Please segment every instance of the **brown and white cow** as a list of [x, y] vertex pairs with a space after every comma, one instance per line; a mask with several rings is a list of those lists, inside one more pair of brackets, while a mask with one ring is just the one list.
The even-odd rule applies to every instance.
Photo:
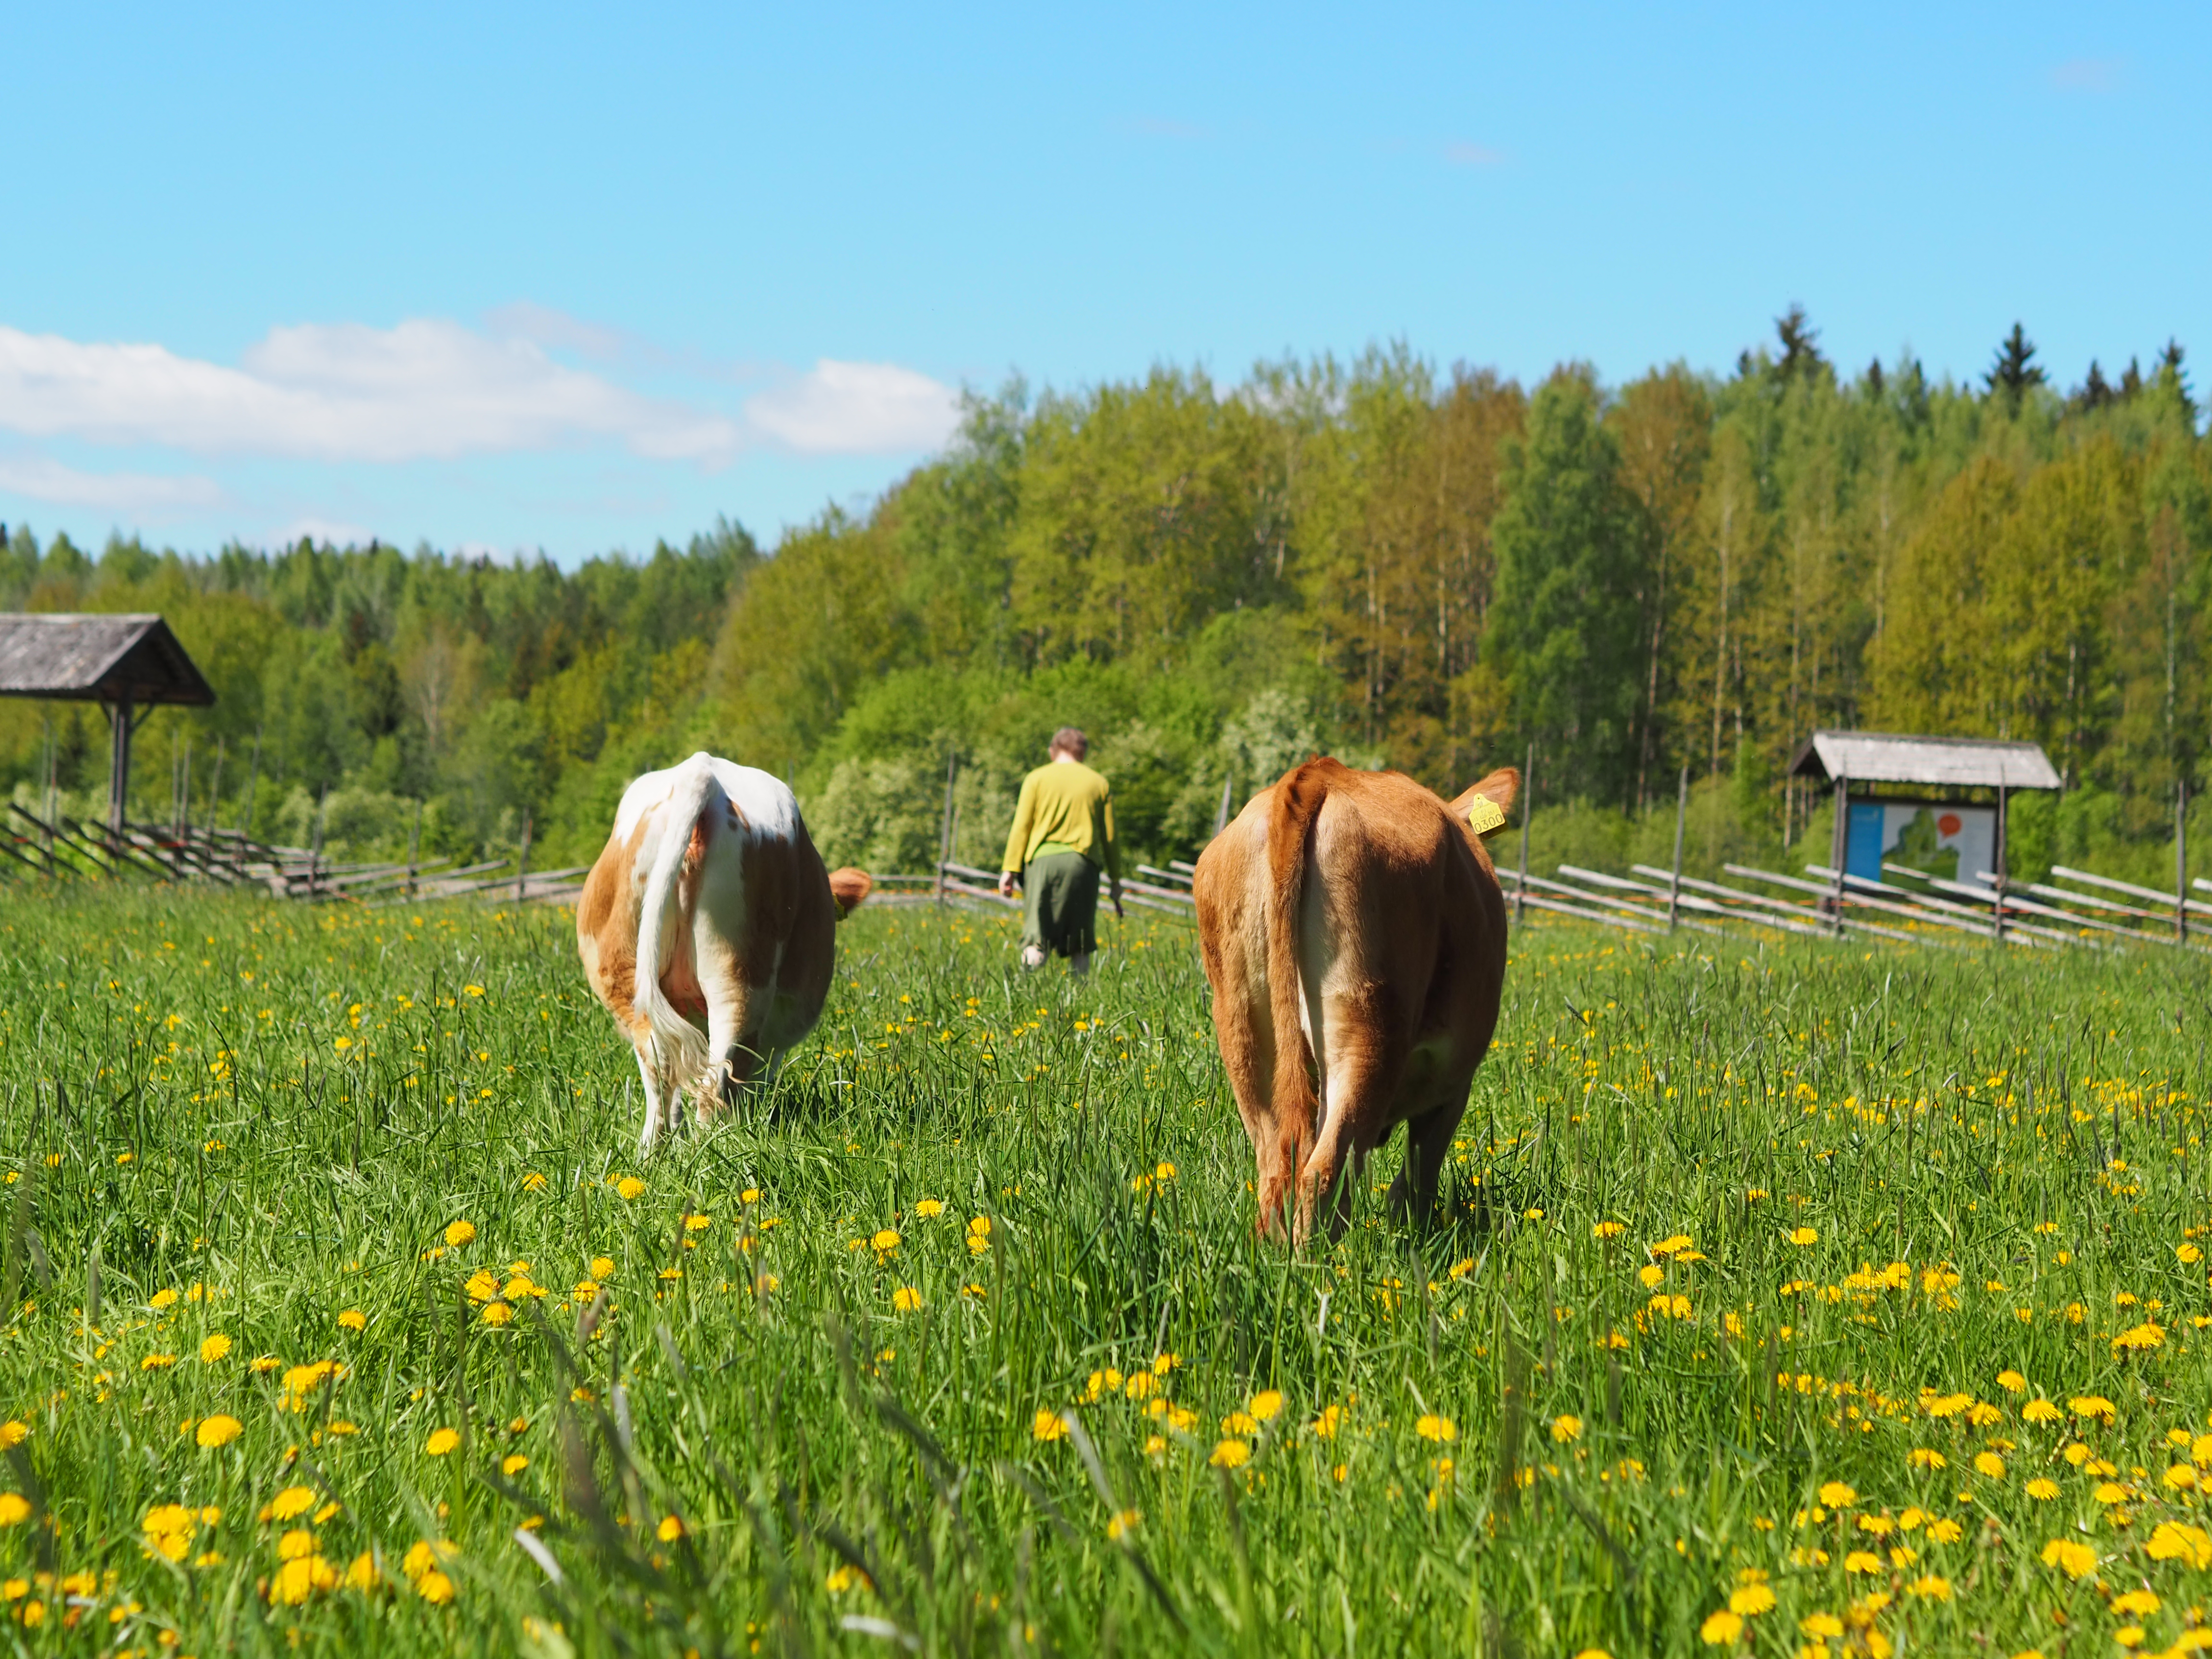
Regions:
[[1391, 1187], [1391, 1200], [1425, 1217], [1434, 1203], [1442, 1164], [1496, 1024], [1505, 964], [1505, 907], [1489, 855], [1468, 814], [1487, 827], [1502, 823], [1521, 783], [1517, 769], [1496, 770], [1449, 804], [1401, 774], [1354, 771], [1328, 757], [1307, 761], [1253, 799], [1198, 860], [1194, 889], [1219, 1050], [1257, 1161], [1261, 1231], [1286, 1219], [1301, 1242], [1341, 1175], [1352, 1176], [1400, 1122], [1409, 1124], [1406, 1167]]
[[857, 869], [826, 873], [789, 788], [773, 775], [700, 752], [675, 768], [641, 775], [625, 790], [610, 840], [587, 877], [577, 910], [579, 950], [592, 988], [635, 1048], [647, 1100], [640, 1150], [650, 1152], [662, 1127], [675, 1128], [684, 1092], [694, 1093], [702, 1124], [757, 1075], [772, 1080], [786, 1053], [816, 1025], [833, 974], [835, 923], [867, 896], [871, 878]]

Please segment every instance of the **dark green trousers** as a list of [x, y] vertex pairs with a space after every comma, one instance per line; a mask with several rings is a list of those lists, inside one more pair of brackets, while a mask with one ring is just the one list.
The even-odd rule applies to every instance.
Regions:
[[1064, 957], [1087, 955], [1096, 951], [1096, 921], [1100, 879], [1100, 869], [1081, 854], [1071, 852], [1045, 854], [1035, 859], [1024, 872], [1024, 945]]

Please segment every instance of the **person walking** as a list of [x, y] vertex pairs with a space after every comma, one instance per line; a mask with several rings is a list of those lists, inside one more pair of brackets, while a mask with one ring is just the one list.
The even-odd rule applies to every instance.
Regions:
[[1115, 915], [1122, 917], [1121, 870], [1108, 780], [1085, 763], [1088, 739], [1080, 729], [1064, 726], [1050, 739], [1048, 763], [1024, 776], [1002, 862], [999, 891], [1011, 899], [1018, 877], [1025, 893], [1022, 961], [1024, 969], [1040, 969], [1052, 953], [1066, 957], [1074, 975], [1086, 974], [1096, 944], [1096, 918], [1101, 870], [1108, 876]]

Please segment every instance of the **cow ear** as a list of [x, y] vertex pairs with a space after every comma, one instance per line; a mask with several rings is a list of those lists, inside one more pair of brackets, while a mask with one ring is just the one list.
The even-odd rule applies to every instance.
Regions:
[[1474, 785], [1451, 803], [1451, 812], [1468, 822], [1478, 834], [1486, 834], [1504, 827], [1519, 793], [1522, 780], [1519, 769], [1508, 767], [1495, 770]]

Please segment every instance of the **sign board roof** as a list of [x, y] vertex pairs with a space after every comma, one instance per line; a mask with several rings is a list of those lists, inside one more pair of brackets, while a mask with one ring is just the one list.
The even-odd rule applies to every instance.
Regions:
[[2040, 747], [2033, 743], [1863, 732], [1816, 730], [1800, 747], [1790, 762], [1790, 775], [1831, 781], [1840, 776], [1853, 783], [1894, 783], [2054, 790], [2061, 787], [2060, 778]]
[[160, 615], [0, 614], [0, 696], [131, 703], [139, 707], [162, 703], [206, 706], [216, 702], [214, 692]]

